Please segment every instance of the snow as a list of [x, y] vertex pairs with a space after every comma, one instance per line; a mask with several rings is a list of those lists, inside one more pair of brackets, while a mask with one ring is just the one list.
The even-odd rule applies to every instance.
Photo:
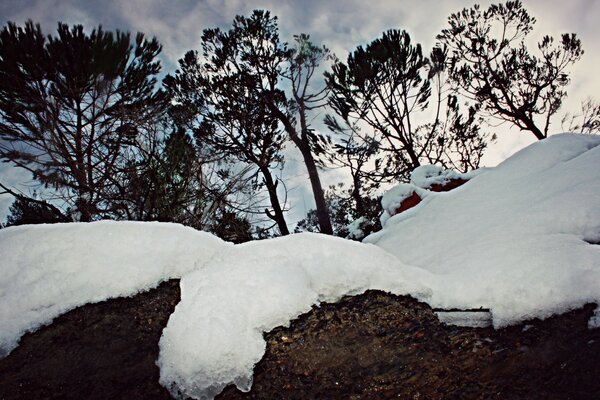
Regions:
[[370, 223], [366, 217], [362, 216], [348, 224], [347, 227], [348, 233], [346, 237], [348, 239], [360, 240], [360, 239], [364, 238], [365, 234], [363, 227]]
[[460, 173], [452, 170], [446, 169], [436, 165], [421, 165], [411, 172], [411, 183], [416, 186], [426, 189], [436, 184], [443, 185], [454, 179], [468, 180], [475, 176], [483, 171], [483, 169], [469, 172], [470, 173]]
[[588, 322], [588, 328], [591, 329], [595, 329], [600, 328], [600, 304], [595, 310], [594, 314], [592, 316]]
[[[432, 185], [444, 185], [453, 180], [460, 180], [467, 181], [478, 175], [486, 170], [485, 168], [464, 173], [460, 173], [452, 170], [446, 169], [436, 165], [421, 165], [411, 172], [411, 182], [398, 184], [384, 193], [381, 202], [383, 210], [380, 220], [383, 227], [391, 216], [395, 215], [402, 202], [415, 193], [423, 200], [429, 197], [438, 195], [438, 193], [428, 190]], [[412, 210], [411, 213], [417, 212]], [[420, 202], [417, 206], [421, 206]]]
[[501, 327], [534, 317], [542, 318], [578, 307], [589, 302], [600, 303], [600, 246], [585, 242], [599, 236], [600, 223], [600, 136], [564, 134], [555, 136], [527, 147], [496, 167], [484, 171], [456, 190], [431, 196], [412, 210], [390, 217], [382, 231], [368, 236], [365, 241], [382, 247], [408, 264], [432, 273], [433, 279], [426, 284], [434, 290], [429, 303], [432, 307], [466, 309], [483, 307], [491, 310], [494, 326]]
[[179, 393], [197, 398], [212, 398], [228, 384], [234, 382], [243, 392], [250, 389], [253, 367], [262, 357], [266, 346], [262, 333], [281, 325], [288, 325], [291, 319], [310, 310], [310, 306], [325, 301], [335, 301], [344, 295], [361, 293], [368, 289], [378, 289], [400, 294], [412, 293], [426, 299], [430, 293], [429, 289], [418, 282], [425, 280], [426, 273], [404, 265], [397, 259], [377, 247], [318, 234], [304, 233], [271, 240], [254, 242], [236, 246], [233, 250], [217, 258], [204, 270], [184, 276], [181, 281], [181, 299], [170, 319], [161, 339], [159, 363], [161, 373], [160, 382], [175, 395]]
[[403, 201], [415, 193], [423, 200], [424, 200], [431, 195], [435, 196], [437, 194], [412, 184], [402, 183], [386, 191], [382, 197], [381, 203], [384, 211], [380, 219], [382, 226], [386, 224], [387, 220], [394, 214], [396, 209], [398, 209]]
[[[466, 310], [483, 308], [491, 311], [475, 316], [498, 327], [535, 317], [543, 318], [593, 302], [600, 303], [600, 136], [558, 135], [529, 146], [496, 167], [475, 173], [470, 181], [451, 192], [433, 193], [421, 187], [451, 174], [432, 167], [422, 168], [413, 177], [413, 182], [392, 190], [383, 200], [385, 209], [396, 208], [401, 200], [416, 191], [424, 200], [416, 206], [387, 220], [383, 230], [364, 239], [368, 244], [308, 233], [233, 246], [203, 232], [173, 224], [105, 221], [87, 224], [66, 224], [11, 227], [0, 232], [0, 353], [12, 350], [26, 331], [32, 331], [73, 307], [114, 297], [131, 295], [171, 278], [181, 278], [181, 301], [171, 316], [160, 341], [160, 382], [175, 395], [210, 399], [231, 382], [243, 390], [250, 389], [253, 367], [266, 350], [262, 333], [283, 324], [322, 302], [373, 289], [412, 295], [436, 308]], [[600, 327], [600, 307], [589, 321], [589, 328]], [[459, 312], [460, 318], [476, 323], [473, 317]]]
[[52, 321], [56, 317], [78, 306], [120, 296], [128, 296], [156, 286], [162, 281], [180, 277], [185, 273], [199, 268], [214, 255], [231, 245], [209, 234], [175, 224], [103, 221], [87, 224], [81, 223], [23, 226], [0, 229], [0, 271], [0, 355], [6, 354], [16, 347], [22, 335]]
[[436, 315], [441, 323], [452, 325], [456, 325], [468, 327], [486, 327], [491, 325], [491, 316], [489, 312], [477, 310], [479, 311], [437, 311]]

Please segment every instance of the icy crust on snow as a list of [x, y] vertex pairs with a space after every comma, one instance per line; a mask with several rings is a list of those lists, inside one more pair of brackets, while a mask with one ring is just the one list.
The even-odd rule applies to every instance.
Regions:
[[433, 277], [428, 283], [434, 291], [429, 303], [433, 307], [466, 309], [483, 307], [491, 309], [494, 326], [500, 327], [533, 317], [543, 318], [592, 302], [600, 303], [600, 246], [587, 243], [586, 239], [598, 237], [600, 227], [600, 136], [565, 134], [551, 137], [527, 147], [496, 167], [487, 170], [472, 179], [458, 190], [432, 196], [413, 210], [393, 216], [387, 222], [383, 230], [367, 237], [364, 241], [380, 246], [410, 265], [431, 272]]
[[378, 289], [400, 294], [412, 293], [425, 301], [432, 292], [420, 282], [427, 281], [428, 273], [404, 265], [398, 259], [377, 247], [317, 234], [305, 233], [275, 239], [238, 245], [214, 259], [207, 268], [184, 276], [181, 281], [181, 301], [170, 318], [161, 338], [158, 364], [161, 372], [160, 382], [176, 396], [191, 396], [197, 398], [212, 398], [230, 383], [235, 383], [241, 391], [248, 391], [251, 387], [253, 366], [263, 357], [266, 346], [262, 333], [281, 325], [288, 325], [290, 320], [309, 310], [312, 305], [325, 301], [335, 301], [346, 294], [359, 294], [368, 289]]
[[103, 221], [91, 223], [76, 223], [12, 227], [0, 230], [0, 331], [0, 357], [16, 347], [22, 335], [52, 321], [56, 317], [78, 306], [115, 297], [126, 296], [157, 286], [161, 281], [180, 277], [193, 269], [201, 268], [203, 264], [229, 244], [209, 234], [175, 224]]

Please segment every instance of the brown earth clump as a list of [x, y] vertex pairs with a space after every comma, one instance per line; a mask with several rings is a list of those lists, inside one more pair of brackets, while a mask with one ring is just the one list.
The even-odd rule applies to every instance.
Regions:
[[[588, 330], [587, 322], [594, 309], [594, 304], [543, 321], [535, 320], [504, 329], [482, 328], [462, 328], [441, 324], [429, 306], [407, 296], [396, 296], [377, 291], [369, 291], [361, 295], [346, 297], [334, 304], [322, 304], [293, 321], [289, 328], [278, 327], [266, 334], [267, 352], [254, 369], [254, 383], [250, 393], [241, 393], [231, 385], [220, 395], [220, 399], [542, 399], [600, 399], [600, 329]], [[170, 399], [170, 395], [158, 382], [158, 340], [180, 296], [178, 281], [169, 281], [150, 291], [133, 296], [80, 307], [58, 318], [50, 325], [23, 337], [20, 346], [0, 362], [0, 399]]]

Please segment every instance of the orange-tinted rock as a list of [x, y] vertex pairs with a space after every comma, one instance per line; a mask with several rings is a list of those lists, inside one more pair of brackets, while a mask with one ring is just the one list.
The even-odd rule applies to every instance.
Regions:
[[414, 191], [411, 195], [403, 200], [400, 205], [395, 211], [394, 215], [398, 214], [411, 208], [415, 206], [421, 202], [422, 198], [415, 192]]
[[468, 181], [463, 179], [457, 178], [459, 179], [452, 179], [447, 182], [448, 183], [442, 184], [434, 184], [430, 186], [430, 187], [426, 189], [429, 190], [433, 192], [444, 192], [452, 190], [462, 185]]
[[[462, 185], [468, 181], [468, 180], [458, 178], [456, 179], [452, 179], [444, 184], [434, 184], [426, 190], [433, 192], [446, 192], [454, 189]], [[411, 195], [403, 200], [398, 208], [397, 207], [392, 215], [395, 215], [405, 211], [419, 204], [423, 200], [415, 191]]]

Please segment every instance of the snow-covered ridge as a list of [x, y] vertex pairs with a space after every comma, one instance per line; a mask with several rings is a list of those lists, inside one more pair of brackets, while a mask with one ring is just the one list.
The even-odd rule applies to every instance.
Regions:
[[[0, 229], [0, 347], [6, 352], [15, 347], [21, 335], [82, 304], [137, 293], [170, 278], [181, 277], [182, 298], [163, 333], [160, 344], [161, 383], [175, 393], [210, 399], [232, 381], [244, 391], [250, 388], [253, 365], [263, 356], [265, 345], [261, 333], [288, 322], [315, 304], [375, 288], [399, 294], [411, 294], [437, 308], [490, 308], [495, 327], [513, 323], [532, 317], [544, 317], [592, 302], [600, 303], [600, 245], [600, 220], [600, 136], [559, 135], [527, 147], [497, 167], [483, 171], [456, 191], [431, 195], [417, 207], [389, 219], [382, 231], [365, 239], [372, 244], [362, 244], [316, 234], [303, 234], [233, 246], [208, 234], [173, 224], [120, 222], [31, 226]], [[600, 308], [588, 326], [599, 327]]]
[[600, 246], [589, 243], [600, 235], [600, 137], [569, 134], [555, 136], [527, 147], [496, 167], [485, 170], [457, 190], [428, 197], [418, 207], [391, 217], [381, 231], [366, 238], [365, 242], [376, 244], [402, 259], [405, 263], [431, 272], [435, 279], [427, 284], [434, 290], [429, 305], [442, 308], [491, 308], [494, 326], [502, 326], [533, 317], [544, 317], [580, 306], [587, 302], [600, 302]]
[[234, 246], [210, 234], [175, 224], [101, 221], [89, 224], [81, 223], [22, 226], [0, 229], [0, 356], [9, 352], [15, 347], [22, 335], [52, 321], [56, 317], [78, 306], [120, 296], [129, 296], [157, 286], [160, 282], [173, 278], [179, 278], [186, 273], [202, 268], [215, 254]]

